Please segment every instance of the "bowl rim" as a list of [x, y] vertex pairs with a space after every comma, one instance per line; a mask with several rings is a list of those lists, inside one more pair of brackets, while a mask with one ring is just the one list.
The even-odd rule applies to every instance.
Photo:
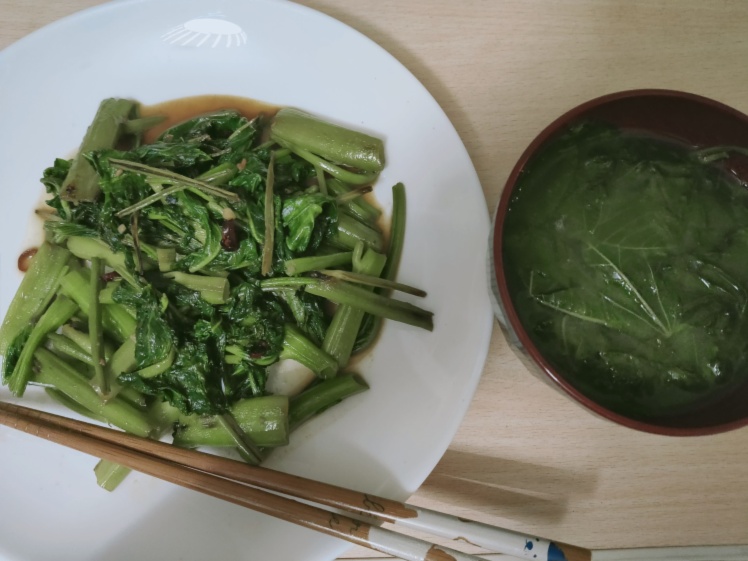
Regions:
[[543, 356], [530, 338], [520, 321], [509, 294], [503, 264], [503, 228], [509, 200], [520, 174], [538, 149], [560, 130], [591, 110], [608, 103], [629, 98], [644, 97], [659, 97], [693, 101], [724, 112], [748, 124], [748, 115], [714, 99], [683, 91], [670, 89], [646, 88], [620, 91], [599, 96], [579, 104], [555, 119], [537, 134], [518, 159], [505, 182], [495, 214], [492, 235], [492, 274], [496, 282], [500, 307], [506, 322], [531, 360], [538, 366], [552, 386], [564, 393], [579, 405], [598, 416], [619, 425], [648, 433], [669, 436], [704, 436], [722, 433], [748, 426], [748, 414], [743, 418], [711, 425], [695, 427], [672, 427], [631, 418], [612, 411], [586, 396], [561, 375], [556, 370]]

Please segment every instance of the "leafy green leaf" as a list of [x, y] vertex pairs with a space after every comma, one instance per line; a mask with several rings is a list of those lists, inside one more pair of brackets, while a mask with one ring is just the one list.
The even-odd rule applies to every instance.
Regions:
[[183, 412], [211, 415], [222, 412], [225, 407], [225, 398], [221, 389], [221, 372], [217, 371], [203, 345], [193, 341], [185, 341], [180, 346], [179, 351], [172, 367], [165, 372], [154, 377], [145, 379], [140, 377], [137, 373], [126, 373], [119, 376], [119, 381], [145, 394], [160, 397]]
[[553, 141], [528, 165], [512, 198], [504, 227], [504, 263], [510, 290], [521, 319], [547, 358], [572, 377], [580, 388], [623, 411], [649, 416], [654, 411], [674, 411], [692, 407], [711, 393], [741, 380], [748, 371], [748, 234], [748, 191], [721, 168], [701, 163], [686, 146], [625, 132], [596, 122], [575, 126]]
[[212, 158], [200, 148], [200, 146], [190, 142], [170, 143], [161, 141], [150, 144], [146, 144], [141, 146], [134, 150], [132, 154], [142, 163], [150, 166], [168, 169], [176, 169], [181, 170], [193, 168], [206, 162], [210, 162]]
[[283, 225], [286, 229], [286, 244], [289, 249], [296, 252], [303, 252], [310, 246], [317, 219], [323, 213], [326, 205], [333, 205], [331, 197], [318, 193], [311, 193], [307, 194], [301, 194], [288, 198], [283, 201], [281, 216]]
[[164, 315], [163, 305], [149, 285], [138, 290], [128, 283], [120, 282], [112, 295], [114, 301], [127, 306], [136, 311], [135, 353], [136, 367], [142, 369], [150, 365], [158, 363], [166, 359], [173, 350], [175, 342], [175, 335]]

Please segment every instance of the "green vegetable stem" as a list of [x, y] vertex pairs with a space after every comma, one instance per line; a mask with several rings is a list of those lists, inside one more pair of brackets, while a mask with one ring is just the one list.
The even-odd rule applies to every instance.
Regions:
[[19, 332], [36, 322], [56, 294], [61, 278], [68, 272], [68, 266], [71, 255], [69, 251], [62, 247], [45, 242], [41, 245], [32, 259], [31, 263], [21, 282], [19, 287], [10, 304], [0, 330], [0, 356], [7, 357], [8, 348]]
[[[397, 183], [392, 188], [392, 206], [389, 241], [385, 266], [381, 276], [385, 280], [392, 281], [396, 279], [398, 270], [401, 260], [405, 238], [407, 210], [405, 188], [402, 183]], [[354, 352], [359, 352], [371, 346], [376, 339], [381, 328], [382, 321], [381, 317], [370, 314], [364, 317], [354, 348]], [[389, 295], [389, 290], [380, 288], [376, 291], [383, 295]]]
[[7, 362], [6, 367], [10, 373], [7, 379], [9, 389], [16, 396], [23, 396], [28, 382], [32, 374], [32, 362], [34, 354], [43, 341], [47, 334], [56, 330], [71, 318], [78, 310], [77, 305], [70, 299], [60, 296], [55, 299], [37, 322], [30, 330], [22, 332], [19, 336], [20, 341], [14, 341], [13, 346], [22, 345], [22, 349], [18, 355], [17, 362], [13, 364], [10, 353], [6, 356]]
[[320, 348], [309, 340], [299, 329], [292, 324], [286, 323], [284, 331], [283, 347], [279, 358], [286, 359], [292, 359], [304, 365], [314, 372], [319, 377], [324, 379], [334, 376], [338, 369], [338, 364], [333, 356], [327, 351]]
[[299, 427], [300, 425], [338, 403], [344, 399], [367, 390], [368, 386], [364, 380], [356, 374], [345, 374], [321, 382], [306, 390], [291, 400], [289, 412], [289, 426], [292, 431]]
[[384, 146], [380, 139], [321, 120], [294, 108], [282, 108], [275, 116], [271, 129], [271, 138], [283, 145], [287, 145], [293, 150], [302, 150], [336, 164], [350, 167], [373, 174], [381, 172], [384, 167]]
[[[102, 325], [108, 336], [119, 342], [123, 342], [135, 332], [136, 320], [126, 308], [119, 304], [102, 304]], [[84, 315], [88, 318], [91, 302], [89, 296], [90, 273], [86, 269], [78, 268], [67, 273], [60, 281], [61, 293], [73, 300], [77, 304]]]
[[360, 241], [368, 247], [378, 252], [382, 252], [384, 247], [384, 240], [382, 234], [373, 227], [362, 222], [346, 214], [341, 214], [339, 217], [337, 234], [333, 241], [342, 247], [353, 250]]
[[137, 110], [136, 102], [124, 99], [106, 99], [101, 103], [93, 120], [85, 135], [78, 152], [62, 185], [60, 195], [63, 199], [76, 202], [96, 200], [100, 190], [97, 173], [85, 155], [98, 150], [114, 148], [126, 132], [125, 126], [128, 120], [134, 117]]
[[[346, 200], [342, 206], [344, 210], [362, 222], [369, 225], [375, 225], [382, 213], [380, 209], [368, 202], [361, 196], [348, 200]], [[353, 191], [350, 186], [339, 180], [330, 177], [326, 183], [329, 192], [337, 196], [339, 202], [342, 197], [347, 195]]]
[[284, 271], [289, 276], [294, 276], [311, 271], [317, 271], [330, 268], [348, 266], [352, 263], [353, 251], [340, 252], [323, 255], [319, 255], [290, 259], [284, 263]]
[[270, 291], [303, 287], [306, 292], [325, 298], [337, 304], [347, 304], [374, 315], [408, 324], [428, 330], [433, 330], [433, 313], [407, 302], [382, 296], [348, 282], [338, 280], [333, 278], [297, 277], [279, 277], [262, 281], [261, 285], [263, 290]]
[[34, 358], [37, 363], [37, 368], [32, 379], [36, 383], [53, 387], [64, 394], [85, 409], [102, 418], [113, 425], [133, 434], [145, 437], [149, 436], [153, 429], [152, 425], [146, 413], [119, 397], [115, 397], [106, 401], [102, 400], [98, 393], [91, 387], [86, 376], [82, 374], [69, 364], [63, 361], [47, 350], [39, 347], [34, 354]]
[[227, 278], [192, 274], [175, 271], [164, 275], [177, 283], [191, 290], [198, 292], [205, 301], [211, 304], [224, 304], [228, 301], [230, 292], [230, 286]]
[[[365, 312], [361, 309], [348, 304], [342, 304], [337, 307], [329, 328], [326, 333], [322, 348], [336, 359], [341, 368], [349, 362]], [[353, 261], [353, 272], [378, 277], [384, 268], [386, 260], [385, 256], [372, 250], [365, 250], [363, 244], [359, 244], [354, 252]]]
[[[288, 398], [284, 396], [266, 396], [238, 401], [229, 410], [243, 431], [253, 440], [256, 445], [265, 448], [287, 445], [289, 436], [288, 413]], [[216, 418], [191, 415], [180, 418], [174, 437], [174, 444], [183, 447], [209, 446], [214, 447], [232, 447], [236, 445], [235, 440], [220, 422]]]

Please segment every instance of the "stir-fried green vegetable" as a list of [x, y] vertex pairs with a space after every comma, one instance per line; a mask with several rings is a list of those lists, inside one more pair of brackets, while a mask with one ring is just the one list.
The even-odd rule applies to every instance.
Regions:
[[[293, 108], [250, 119], [231, 109], [199, 116], [168, 128], [154, 143], [141, 144], [140, 133], [159, 119], [140, 119], [138, 104], [127, 100], [104, 100], [74, 160], [58, 159], [42, 176], [53, 212], [45, 224], [47, 239], [36, 254], [0, 330], [3, 380], [15, 396], [22, 396], [28, 384], [46, 385], [50, 396], [77, 412], [154, 439], [172, 431], [176, 445], [236, 446], [250, 461], [260, 461], [265, 449], [287, 443], [290, 429], [348, 396], [366, 389], [366, 382], [346, 369], [352, 353], [362, 349], [361, 341], [373, 341], [380, 316], [432, 329], [432, 313], [382, 293], [392, 288], [423, 296], [421, 292], [393, 282], [403, 235], [401, 226], [394, 230], [388, 244], [378, 226], [379, 211], [361, 198], [385, 165], [381, 140], [322, 121]], [[306, 373], [303, 383], [269, 385], [280, 363], [295, 361]], [[102, 486], [113, 489], [127, 471], [103, 461], [95, 470]], [[392, 190], [397, 224], [404, 218], [404, 189], [398, 184]], [[294, 387], [283, 395], [272, 395], [270, 387]]]

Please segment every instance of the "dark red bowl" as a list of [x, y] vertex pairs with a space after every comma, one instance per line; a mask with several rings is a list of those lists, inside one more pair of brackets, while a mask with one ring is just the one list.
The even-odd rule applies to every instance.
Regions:
[[[581, 119], [599, 119], [627, 129], [651, 133], [697, 146], [735, 145], [748, 147], [748, 116], [719, 102], [703, 97], [679, 91], [649, 89], [619, 92], [594, 99], [578, 106], [558, 118], [541, 132], [526, 149], [513, 169], [506, 183], [494, 219], [491, 254], [491, 264], [495, 310], [501, 326], [511, 345], [531, 372], [595, 414], [621, 425], [646, 432], [675, 436], [690, 436], [716, 434], [748, 425], [748, 381], [731, 393], [687, 414], [655, 416], [644, 420], [626, 417], [603, 406], [581, 392], [543, 357], [523, 327], [514, 308], [508, 291], [502, 252], [504, 220], [510, 198], [520, 173], [543, 145], [571, 124]], [[743, 181], [748, 181], [748, 157], [736, 156], [727, 161], [729, 166]]]

